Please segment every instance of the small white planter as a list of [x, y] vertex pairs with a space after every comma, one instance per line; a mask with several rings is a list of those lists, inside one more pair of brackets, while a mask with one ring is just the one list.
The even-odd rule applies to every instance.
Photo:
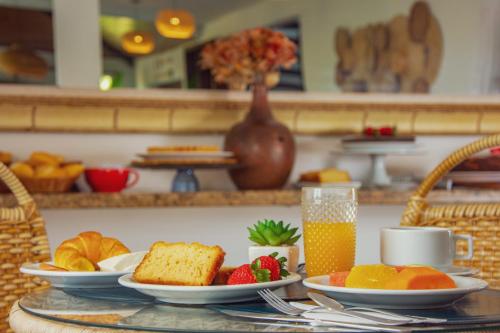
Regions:
[[266, 256], [271, 254], [277, 251], [278, 255], [277, 258], [284, 257], [287, 259], [285, 264], [285, 268], [290, 272], [296, 272], [298, 264], [299, 256], [299, 248], [296, 244], [292, 246], [250, 246], [248, 251], [249, 259], [250, 263], [260, 256]]

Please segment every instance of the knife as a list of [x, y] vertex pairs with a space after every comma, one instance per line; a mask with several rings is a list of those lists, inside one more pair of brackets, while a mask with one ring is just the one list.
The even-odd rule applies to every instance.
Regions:
[[360, 329], [383, 332], [389, 332], [402, 333], [411, 332], [411, 329], [399, 327], [379, 325], [359, 324], [342, 322], [310, 319], [299, 317], [287, 316], [276, 314], [268, 314], [253, 312], [248, 312], [228, 309], [214, 308], [218, 312], [231, 316], [236, 317], [255, 319], [271, 320], [302, 323], [307, 323], [313, 326], [333, 326], [347, 328]]

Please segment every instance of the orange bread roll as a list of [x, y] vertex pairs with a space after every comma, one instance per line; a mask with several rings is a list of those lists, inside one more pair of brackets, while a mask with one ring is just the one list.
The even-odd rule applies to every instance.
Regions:
[[12, 161], [12, 154], [9, 152], [4, 151], [0, 151], [0, 162], [1, 162], [7, 165], [11, 163]]
[[43, 165], [50, 165], [57, 166], [65, 160], [62, 156], [55, 154], [48, 153], [46, 152], [37, 151], [32, 153], [28, 161], [28, 163], [34, 166]]
[[64, 166], [63, 168], [68, 176], [71, 177], [77, 177], [81, 175], [84, 172], [85, 168], [82, 164], [76, 163], [72, 163], [74, 164], [69, 164]]
[[456, 288], [456, 284], [448, 275], [430, 267], [405, 267], [393, 278], [386, 282], [385, 289], [408, 290], [431, 289], [447, 289]]
[[67, 177], [67, 174], [65, 170], [57, 166], [47, 164], [45, 165], [40, 165], [36, 167], [35, 172], [35, 177], [40, 178], [63, 178]]
[[28, 164], [20, 162], [16, 162], [10, 166], [11, 171], [18, 177], [21, 178], [30, 178], [34, 176], [35, 172], [33, 168]]
[[90, 231], [81, 233], [76, 237], [72, 239], [64, 241], [56, 250], [55, 255], [55, 265], [70, 271], [93, 271], [98, 270], [97, 263], [105, 259], [130, 252], [128, 248], [115, 238], [103, 237], [99, 232]]

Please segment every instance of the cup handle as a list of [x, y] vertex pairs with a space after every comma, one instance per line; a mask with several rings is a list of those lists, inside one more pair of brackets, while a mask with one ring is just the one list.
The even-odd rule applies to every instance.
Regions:
[[459, 240], [466, 240], [467, 242], [467, 246], [468, 250], [466, 255], [458, 255], [455, 253], [454, 259], [463, 260], [468, 260], [472, 259], [473, 255], [473, 239], [471, 235], [453, 235], [453, 239], [455, 243]]
[[131, 175], [132, 175], [131, 179], [133, 179], [127, 183], [126, 188], [129, 188], [135, 185], [139, 180], [140, 176], [138, 171], [134, 169], [129, 169], [130, 176]]

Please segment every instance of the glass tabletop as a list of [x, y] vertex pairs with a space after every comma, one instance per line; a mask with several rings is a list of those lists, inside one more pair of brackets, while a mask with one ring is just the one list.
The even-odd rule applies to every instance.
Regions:
[[[203, 305], [199, 306], [159, 303], [148, 296], [140, 294], [133, 290], [125, 288], [82, 290], [75, 289], [61, 290], [53, 288], [27, 295], [20, 300], [19, 305], [26, 312], [44, 318], [61, 322], [97, 327], [162, 332], [198, 332], [202, 333], [221, 332], [332, 332], [338, 331], [347, 332], [349, 330], [327, 327], [317, 327], [306, 324], [250, 320], [227, 316], [217, 311], [223, 306]], [[400, 310], [399, 313], [418, 315], [448, 319], [447, 325], [412, 327], [412, 331], [464, 331], [493, 330], [500, 329], [500, 291], [486, 290], [470, 295], [453, 306], [444, 309], [422, 310]], [[236, 310], [269, 313], [275, 312], [264, 303], [255, 301], [244, 303], [227, 304], [222, 307]], [[284, 288], [279, 291], [283, 297], [293, 300], [305, 299], [305, 289], [298, 283], [288, 288]]]

